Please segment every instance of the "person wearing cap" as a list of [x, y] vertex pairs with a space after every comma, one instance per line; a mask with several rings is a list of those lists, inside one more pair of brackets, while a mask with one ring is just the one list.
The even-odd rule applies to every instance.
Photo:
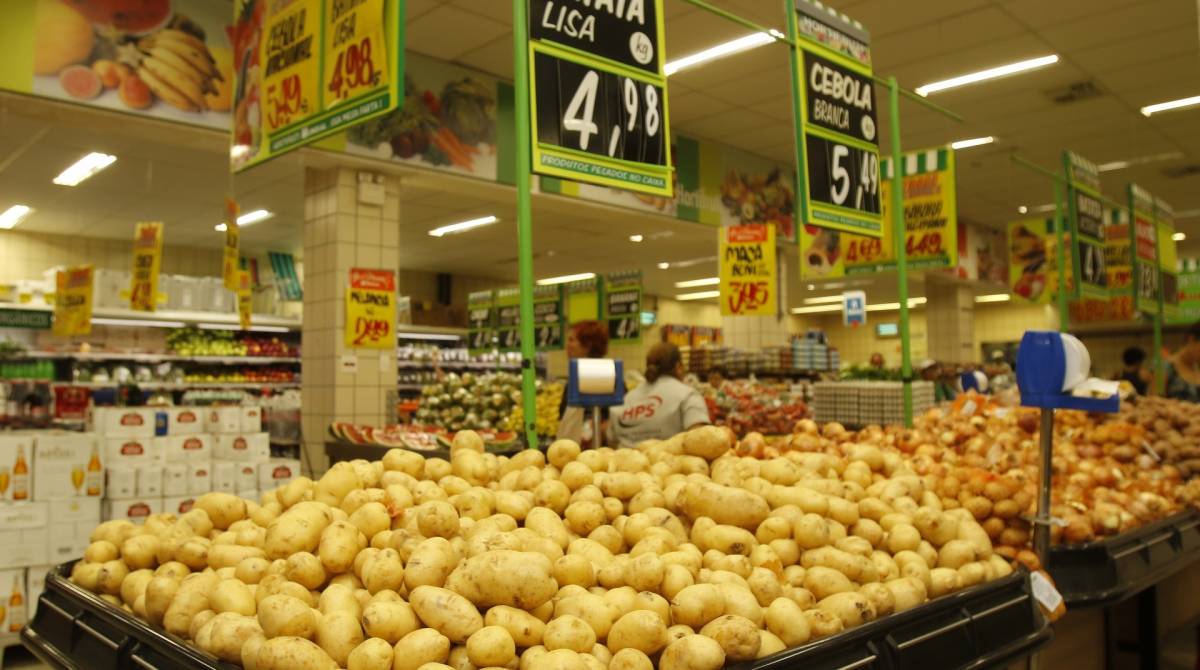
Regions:
[[953, 401], [957, 395], [951, 385], [947, 383], [942, 377], [942, 366], [936, 361], [932, 359], [925, 359], [916, 367], [922, 380], [933, 382], [935, 394], [935, 402], [939, 403], [947, 401]]
[[984, 367], [984, 372], [990, 380], [990, 385], [994, 392], [1012, 388], [1015, 384], [1015, 377], [1011, 366], [1002, 350], [996, 349], [990, 354], [988, 363]]
[[633, 447], [641, 442], [653, 439], [664, 440], [691, 428], [711, 423], [707, 406], [702, 396], [691, 386], [681, 381], [684, 373], [680, 351], [675, 345], [663, 342], [655, 345], [647, 352], [645, 374], [646, 381], [627, 394], [623, 405], [611, 409], [609, 431], [619, 447]]

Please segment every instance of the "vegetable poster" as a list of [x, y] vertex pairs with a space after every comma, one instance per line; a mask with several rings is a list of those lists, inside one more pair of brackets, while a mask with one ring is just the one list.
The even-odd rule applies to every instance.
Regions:
[[92, 263], [68, 268], [56, 272], [56, 285], [53, 330], [54, 334], [65, 337], [90, 334], [93, 303], [94, 269]]
[[346, 295], [345, 346], [351, 348], [395, 349], [396, 345], [395, 323], [396, 313], [396, 287], [395, 272], [391, 270], [352, 268], [349, 272], [349, 284]]
[[777, 313], [778, 287], [774, 227], [764, 223], [725, 227], [719, 231], [720, 307], [723, 316], [772, 316]]

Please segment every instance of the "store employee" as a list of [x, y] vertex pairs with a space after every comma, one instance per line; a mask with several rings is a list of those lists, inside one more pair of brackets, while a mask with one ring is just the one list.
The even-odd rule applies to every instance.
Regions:
[[653, 346], [647, 354], [645, 372], [646, 382], [627, 394], [623, 405], [613, 408], [610, 413], [610, 430], [618, 447], [633, 447], [643, 441], [653, 439], [664, 440], [693, 427], [711, 423], [705, 401], [698, 391], [679, 380], [685, 374], [679, 350], [674, 344], [660, 343]]

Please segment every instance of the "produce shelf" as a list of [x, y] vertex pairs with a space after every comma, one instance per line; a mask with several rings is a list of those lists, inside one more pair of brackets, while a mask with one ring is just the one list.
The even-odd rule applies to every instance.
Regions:
[[1200, 511], [1189, 510], [1129, 532], [1081, 545], [1060, 545], [1052, 547], [1048, 561], [1048, 570], [1069, 607], [1100, 607], [1118, 603], [1159, 582], [1200, 559]]
[[779, 653], [761, 660], [728, 666], [726, 670], [927, 670], [931, 668], [967, 670], [1004, 666], [1030, 654], [1051, 640], [1053, 632], [1033, 597], [1028, 572], [1021, 570], [1005, 578], [945, 596], [913, 609], [880, 619], [847, 632]]
[[[143, 390], [177, 390], [200, 389], [264, 389], [281, 390], [301, 387], [301, 382], [140, 382], [128, 382], [128, 385], [134, 385]], [[43, 382], [57, 386], [94, 389], [107, 388], [114, 388], [122, 385], [115, 382], [50, 382]]]
[[105, 361], [120, 361], [156, 363], [161, 362], [189, 362], [201, 364], [240, 365], [289, 364], [297, 364], [301, 362], [300, 357], [244, 356], [226, 356], [186, 355], [163, 353], [129, 352], [74, 352], [32, 351], [21, 354], [7, 357], [3, 360], [46, 360]]

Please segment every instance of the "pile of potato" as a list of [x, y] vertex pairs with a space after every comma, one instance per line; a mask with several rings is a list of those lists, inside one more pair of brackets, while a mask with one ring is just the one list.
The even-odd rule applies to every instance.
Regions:
[[[1164, 462], [1177, 466], [1185, 479], [1200, 473], [1200, 417], [1195, 403], [1155, 396], [1151, 397], [1137, 397], [1123, 403], [1117, 418], [1141, 429], [1139, 433], [1131, 436], [1131, 440], [1145, 441]], [[1135, 457], [1144, 454], [1141, 444], [1136, 444], [1133, 451]]]
[[728, 663], [757, 659], [922, 604], [929, 599], [1008, 575], [1013, 566], [993, 550], [987, 532], [965, 508], [946, 509], [942, 498], [895, 453], [870, 445], [847, 445], [843, 454], [795, 452], [767, 460], [736, 456], [730, 430], [706, 427], [633, 449], [584, 451], [567, 439], [508, 459], [483, 452], [483, 441], [469, 430], [457, 433], [448, 461], [393, 449], [379, 462], [338, 463], [316, 482], [303, 477], [264, 495], [260, 505], [224, 493], [206, 493], [186, 515], [153, 515], [141, 527], [119, 520], [99, 525], [72, 581], [219, 658], [255, 670], [431, 670], [491, 668], [534, 670], [714, 670]]

